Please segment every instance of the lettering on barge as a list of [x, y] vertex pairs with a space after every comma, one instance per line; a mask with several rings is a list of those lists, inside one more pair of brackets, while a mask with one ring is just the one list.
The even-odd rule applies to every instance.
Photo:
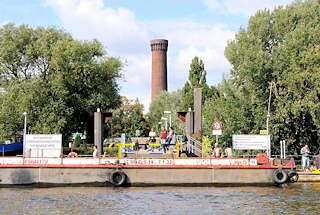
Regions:
[[87, 165], [91, 167], [95, 165], [115, 165], [119, 162], [120, 165], [145, 166], [194, 166], [257, 166], [257, 159], [240, 158], [232, 159], [227, 158], [217, 159], [160, 159], [144, 159], [122, 158], [121, 159], [115, 158], [33, 158], [11, 157], [0, 157], [0, 165], [8, 165], [12, 164], [25, 165], [60, 165], [62, 164], [68, 166], [77, 165], [81, 165], [84, 167]]
[[[174, 164], [174, 160], [172, 159], [119, 159], [119, 164], [122, 165], [156, 165], [154, 166], [163, 165], [172, 165]], [[100, 163], [103, 164], [116, 164], [117, 160], [118, 159], [101, 159]]]
[[48, 159], [35, 159], [33, 158], [29, 159], [25, 158], [24, 161], [25, 164], [40, 164], [44, 165], [48, 164]]
[[118, 160], [120, 165], [148, 165], [152, 166], [171, 165], [177, 165], [198, 166], [204, 166], [213, 165], [220, 166], [218, 165], [225, 166], [250, 166], [257, 165], [256, 159], [129, 159], [121, 158], [123, 159], [108, 158], [104, 158], [100, 160], [100, 164], [111, 165], [109, 164], [113, 165], [116, 164]]

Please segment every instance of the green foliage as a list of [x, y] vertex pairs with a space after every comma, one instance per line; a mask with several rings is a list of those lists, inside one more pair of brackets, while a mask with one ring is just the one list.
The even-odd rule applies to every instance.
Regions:
[[142, 104], [140, 104], [139, 100], [132, 101], [127, 99], [126, 97], [122, 97], [122, 102], [120, 107], [114, 111], [113, 112], [113, 116], [111, 124], [108, 125], [108, 129], [112, 129], [112, 136], [115, 137], [120, 137], [121, 133], [125, 133], [130, 136], [136, 136], [136, 130], [140, 130], [140, 136], [148, 136], [150, 128], [148, 121], [146, 119], [143, 114], [143, 108], [144, 108]]
[[[93, 150], [91, 146], [89, 147], [85, 146], [82, 146], [78, 147], [73, 147], [73, 152], [77, 153], [79, 155], [91, 155], [92, 157], [93, 151]], [[68, 155], [71, 151], [72, 150], [68, 147], [63, 147], [63, 153], [64, 155]]]
[[205, 103], [203, 110], [203, 119], [204, 135], [211, 136], [212, 130], [212, 123], [215, 121], [220, 121], [222, 124], [222, 136], [219, 136], [219, 143], [224, 142], [223, 147], [231, 147], [232, 139], [232, 134], [258, 134], [260, 129], [255, 129], [254, 119], [254, 115], [252, 113], [250, 100], [248, 98], [248, 93], [245, 88], [239, 88], [235, 85], [233, 80], [223, 80], [221, 84], [217, 87], [219, 93]]
[[[164, 111], [171, 111], [172, 123], [172, 127], [173, 127], [176, 134], [184, 134], [185, 129], [185, 125], [181, 122], [177, 115], [177, 112], [181, 110], [179, 110], [179, 105], [181, 104], [182, 100], [182, 94], [181, 90], [180, 90], [169, 93], [169, 92], [162, 91], [157, 98], [152, 101], [149, 108], [149, 112], [147, 115], [148, 118], [151, 126], [155, 128], [157, 133], [159, 134], [162, 125], [163, 126], [165, 126], [164, 121], [161, 121], [161, 117], [165, 117], [168, 118], [168, 128], [169, 126], [169, 118], [168, 114], [164, 115]], [[158, 122], [163, 122], [160, 126]]]
[[77, 134], [74, 140], [73, 147], [77, 148], [78, 147], [80, 146], [81, 142], [81, 138], [79, 134]]
[[72, 132], [86, 131], [90, 140], [93, 135], [93, 113], [99, 106], [102, 111], [118, 107], [120, 103], [119, 88], [116, 80], [121, 77], [120, 72], [122, 65], [118, 59], [111, 57], [106, 57], [102, 44], [95, 40], [91, 41], [77, 41], [64, 31], [53, 28], [31, 28], [26, 25], [22, 25], [17, 27], [12, 24], [6, 24], [0, 30], [0, 70], [1, 84], [7, 92], [0, 96], [0, 138], [13, 137], [23, 129], [23, 112], [28, 112], [28, 132], [36, 134], [63, 133], [65, 143]]
[[210, 157], [212, 149], [211, 141], [210, 141], [209, 137], [206, 136], [202, 138], [203, 153], [204, 157]]
[[66, 92], [59, 82], [54, 81], [46, 83], [36, 79], [22, 82], [16, 82], [12, 81], [6, 88], [6, 93], [0, 96], [0, 139], [15, 138], [18, 131], [23, 131], [24, 117], [22, 114], [25, 110], [27, 113], [27, 129], [28, 133], [56, 134], [62, 132], [67, 132], [67, 118], [71, 117], [72, 108], [68, 107], [64, 99]]
[[[241, 98], [235, 98], [236, 102], [243, 111], [237, 111], [232, 108], [232, 112], [240, 112], [238, 118], [246, 119], [248, 133], [258, 133], [258, 129], [265, 129], [269, 91], [269, 86], [272, 85], [272, 100], [271, 105], [270, 132], [273, 137], [274, 149], [279, 149], [279, 140], [286, 139], [288, 144], [289, 153], [299, 154], [300, 148], [305, 144], [311, 145], [311, 151], [315, 151], [320, 147], [317, 132], [320, 125], [320, 114], [319, 110], [320, 104], [320, 64], [320, 43], [319, 39], [320, 31], [320, 20], [319, 16], [320, 2], [315, 0], [297, 1], [285, 8], [279, 7], [271, 12], [267, 10], [260, 11], [250, 18], [247, 29], [240, 29], [234, 40], [229, 42], [225, 54], [232, 65], [231, 73], [234, 92], [241, 92], [240, 96], [246, 98], [245, 105], [241, 104]], [[227, 128], [235, 122], [225, 122]], [[232, 132], [241, 132], [240, 127]], [[229, 99], [224, 96], [225, 102]]]
[[104, 152], [106, 152], [106, 157], [117, 157], [118, 155], [118, 147], [112, 147], [110, 148], [106, 148], [105, 147]]
[[180, 156], [180, 157], [185, 158], [188, 156], [184, 153], [183, 152]]
[[206, 82], [206, 75], [207, 73], [204, 67], [204, 65], [203, 61], [196, 56], [192, 59], [192, 63], [190, 64], [189, 77], [184, 86], [182, 90], [182, 102], [180, 105], [180, 109], [186, 112], [189, 108], [193, 109], [194, 103], [194, 88], [202, 88], [203, 100], [204, 104], [205, 100], [210, 98], [214, 92], [214, 90], [210, 90]]

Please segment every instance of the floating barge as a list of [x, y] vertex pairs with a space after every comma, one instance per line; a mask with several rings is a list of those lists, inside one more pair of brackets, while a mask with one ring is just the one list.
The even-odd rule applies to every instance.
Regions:
[[52, 186], [87, 185], [104, 186], [108, 185], [121, 186], [186, 185], [190, 186], [203, 185], [272, 185], [294, 182], [298, 181], [298, 175], [295, 170], [294, 160], [292, 160], [282, 166], [280, 165], [273, 165], [266, 163], [260, 164], [259, 159], [245, 158], [79, 158], [34, 158], [12, 157], [0, 157], [0, 186], [25, 185]]

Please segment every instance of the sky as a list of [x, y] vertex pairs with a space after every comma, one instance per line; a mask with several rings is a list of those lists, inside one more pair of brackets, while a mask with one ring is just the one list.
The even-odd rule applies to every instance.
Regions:
[[276, 7], [290, 4], [294, 0], [0, 0], [0, 26], [10, 22], [17, 25], [27, 24], [33, 27], [41, 26], [45, 27], [54, 26], [70, 33], [75, 39], [86, 40], [98, 39], [104, 46], [109, 56], [119, 57], [124, 64], [122, 72], [124, 78], [119, 81], [120, 87], [120, 94], [132, 99], [138, 98], [147, 112], [151, 99], [151, 58], [150, 39], [165, 39], [169, 40], [168, 51], [168, 92], [182, 88], [187, 79], [191, 61], [196, 56], [203, 60], [207, 74], [207, 83], [212, 86], [220, 83], [223, 77], [228, 77], [231, 66], [223, 54], [228, 41], [233, 40], [240, 27], [246, 28], [249, 18], [259, 10], [268, 9], [272, 10]]

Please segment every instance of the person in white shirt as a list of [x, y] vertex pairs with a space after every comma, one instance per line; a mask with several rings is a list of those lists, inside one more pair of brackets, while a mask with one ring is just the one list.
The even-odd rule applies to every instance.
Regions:
[[156, 142], [156, 138], [154, 137], [156, 137], [156, 133], [154, 128], [153, 127], [149, 133], [149, 142], [154, 143]]
[[223, 153], [222, 148], [219, 147], [218, 143], [215, 143], [215, 147], [213, 151], [213, 157], [218, 158], [222, 158], [223, 157]]
[[94, 146], [93, 149], [94, 150], [93, 153], [93, 157], [96, 158], [97, 158], [99, 154], [96, 146]]

